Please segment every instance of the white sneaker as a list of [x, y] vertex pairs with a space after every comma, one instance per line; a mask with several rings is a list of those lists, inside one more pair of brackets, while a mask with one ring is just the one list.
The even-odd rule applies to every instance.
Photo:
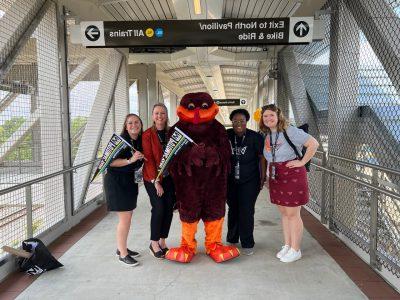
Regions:
[[292, 248], [290, 248], [290, 250], [284, 256], [280, 258], [280, 261], [286, 263], [293, 262], [298, 260], [301, 259], [302, 255], [301, 256], [301, 251], [300, 249], [297, 251]]
[[290, 248], [290, 246], [289, 245], [286, 245], [282, 246], [282, 248], [276, 255], [277, 258], [279, 259], [283, 257], [285, 255], [286, 255]]

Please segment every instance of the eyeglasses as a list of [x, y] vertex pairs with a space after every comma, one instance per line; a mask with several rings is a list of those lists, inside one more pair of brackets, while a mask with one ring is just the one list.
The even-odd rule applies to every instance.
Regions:
[[236, 120], [231, 122], [236, 125], [237, 124], [244, 124], [247, 122], [243, 120]]

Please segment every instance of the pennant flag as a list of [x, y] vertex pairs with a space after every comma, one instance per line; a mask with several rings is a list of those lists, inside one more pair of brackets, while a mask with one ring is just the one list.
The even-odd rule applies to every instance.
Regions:
[[137, 150], [133, 148], [133, 147], [120, 136], [114, 133], [111, 138], [106, 147], [103, 153], [102, 157], [98, 166], [91, 181], [91, 182], [95, 179], [97, 175], [104, 172], [107, 168], [111, 162], [113, 158], [115, 158], [122, 150], [127, 148], [128, 147], [135, 151]]
[[175, 126], [174, 131], [169, 140], [158, 168], [158, 174], [156, 178], [156, 180], [161, 176], [170, 163], [173, 157], [176, 155], [184, 148], [190, 143], [194, 143], [195, 144], [193, 140], [183, 132], [177, 127], [176, 128]]

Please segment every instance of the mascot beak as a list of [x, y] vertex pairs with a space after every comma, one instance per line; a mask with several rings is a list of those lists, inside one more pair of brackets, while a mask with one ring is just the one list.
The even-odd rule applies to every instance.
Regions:
[[194, 118], [193, 123], [195, 124], [199, 124], [200, 120], [200, 109], [201, 108], [197, 107], [194, 112]]

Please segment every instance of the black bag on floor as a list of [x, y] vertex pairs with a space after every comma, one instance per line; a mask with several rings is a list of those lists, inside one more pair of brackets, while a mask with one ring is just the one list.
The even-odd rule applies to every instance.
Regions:
[[58, 260], [54, 258], [50, 252], [41, 240], [34, 238], [30, 238], [22, 242], [22, 249], [33, 254], [29, 258], [25, 258], [19, 257], [18, 264], [20, 269], [30, 275], [37, 275], [50, 270], [58, 268], [63, 266]]

